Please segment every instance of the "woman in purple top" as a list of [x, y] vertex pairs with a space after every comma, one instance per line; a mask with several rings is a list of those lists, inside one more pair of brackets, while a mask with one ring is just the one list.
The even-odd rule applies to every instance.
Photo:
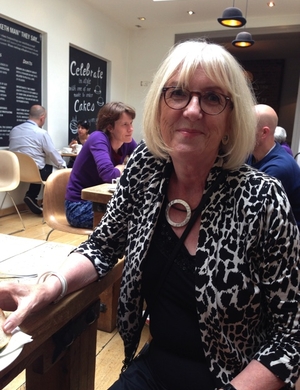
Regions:
[[120, 102], [113, 102], [105, 104], [99, 111], [97, 118], [97, 130], [91, 134], [83, 146], [75, 161], [67, 188], [65, 202], [66, 214], [69, 224], [75, 227], [93, 228], [93, 215], [92, 202], [81, 199], [81, 190], [84, 188], [104, 183], [111, 183], [113, 179], [120, 177], [125, 167], [124, 162], [125, 158], [131, 154], [137, 145], [132, 137], [133, 131], [133, 121], [135, 117], [135, 111], [130, 107]]

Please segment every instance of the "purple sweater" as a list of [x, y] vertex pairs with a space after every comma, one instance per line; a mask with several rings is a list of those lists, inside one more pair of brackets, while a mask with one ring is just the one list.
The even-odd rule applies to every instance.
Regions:
[[113, 178], [117, 178], [120, 176], [120, 172], [115, 166], [124, 162], [125, 157], [131, 154], [137, 145], [137, 143], [133, 140], [129, 143], [124, 143], [119, 150], [118, 154], [115, 153], [111, 147], [110, 141], [107, 135], [101, 131], [94, 131], [90, 135], [76, 158], [67, 187], [66, 196], [66, 200], [77, 202], [82, 201], [81, 196], [81, 189], [104, 183], [111, 183]]

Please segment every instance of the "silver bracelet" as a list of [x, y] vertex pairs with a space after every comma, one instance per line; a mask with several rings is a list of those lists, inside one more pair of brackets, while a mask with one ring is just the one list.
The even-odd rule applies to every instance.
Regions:
[[60, 280], [62, 288], [61, 294], [59, 296], [53, 303], [57, 303], [60, 300], [67, 294], [68, 286], [66, 278], [64, 276], [53, 271], [49, 271], [45, 272], [41, 275], [39, 277], [37, 281], [37, 284], [45, 282], [46, 279], [51, 276], [55, 276]]

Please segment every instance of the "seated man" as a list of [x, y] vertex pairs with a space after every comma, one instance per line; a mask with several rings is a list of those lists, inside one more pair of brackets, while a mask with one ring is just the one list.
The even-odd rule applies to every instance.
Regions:
[[[46, 180], [53, 170], [53, 166], [57, 168], [66, 168], [66, 163], [56, 150], [52, 140], [47, 131], [42, 129], [46, 119], [47, 114], [45, 108], [39, 105], [34, 105], [30, 108], [29, 117], [27, 121], [13, 128], [10, 133], [9, 138], [9, 150], [26, 154], [33, 158], [39, 168], [42, 180]], [[37, 198], [42, 185], [31, 183], [24, 199], [25, 203], [34, 214], [42, 214], [42, 208], [37, 203]], [[46, 164], [46, 158], [52, 161], [53, 165]]]
[[248, 164], [280, 180], [285, 190], [290, 202], [298, 227], [300, 228], [300, 168], [292, 156], [288, 154], [274, 138], [275, 129], [278, 122], [278, 118], [276, 112], [268, 105], [259, 104], [255, 106], [257, 116], [256, 143], [253, 153], [247, 160]]

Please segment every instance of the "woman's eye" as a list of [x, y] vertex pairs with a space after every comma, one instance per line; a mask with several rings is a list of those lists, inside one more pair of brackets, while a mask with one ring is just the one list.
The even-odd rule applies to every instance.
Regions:
[[207, 102], [216, 103], [220, 103], [220, 99], [221, 100], [219, 95], [215, 93], [209, 92], [211, 93], [205, 93], [207, 94], [203, 95], [202, 99], [206, 100]]
[[175, 89], [174, 91], [173, 89], [171, 96], [172, 98], [185, 97], [187, 96], [187, 94], [184, 90], [180, 89]]

